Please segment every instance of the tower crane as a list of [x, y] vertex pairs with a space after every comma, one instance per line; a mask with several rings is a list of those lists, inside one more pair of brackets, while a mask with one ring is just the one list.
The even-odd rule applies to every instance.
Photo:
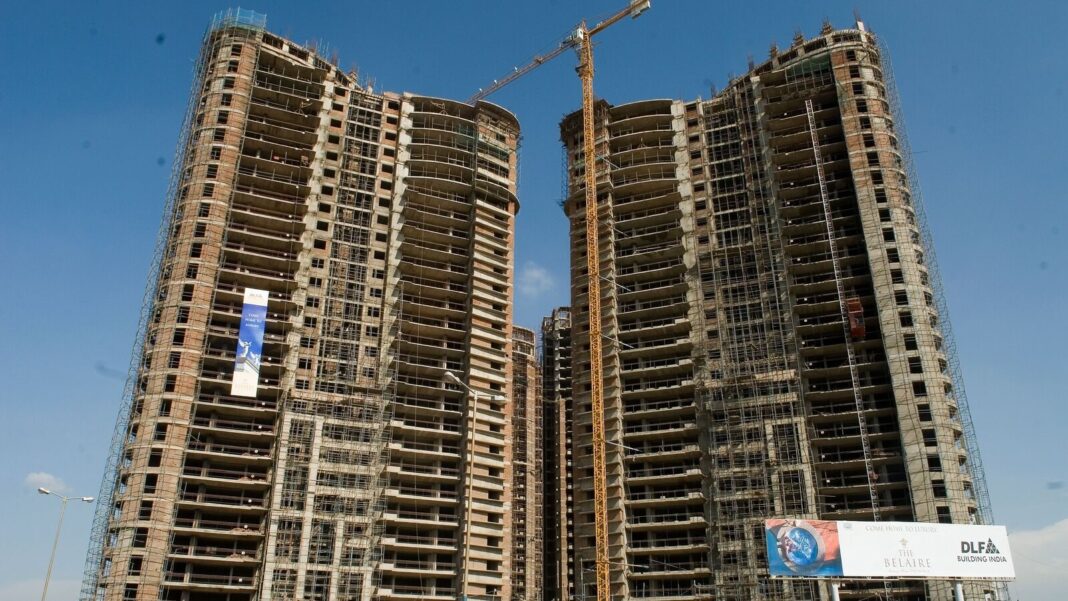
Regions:
[[[570, 49], [576, 49], [579, 61], [577, 70], [582, 86], [583, 143], [585, 174], [585, 208], [588, 280], [590, 369], [593, 439], [596, 582], [597, 601], [610, 601], [610, 564], [608, 548], [606, 450], [604, 413], [600, 289], [599, 217], [597, 200], [593, 78], [594, 72], [592, 37], [627, 17], [636, 18], [650, 7], [650, 0], [631, 0], [627, 7], [591, 27], [584, 21], [556, 48], [547, 53], [535, 57], [527, 64], [476, 93], [469, 101], [472, 105]], [[463, 584], [466, 595], [467, 581]]]

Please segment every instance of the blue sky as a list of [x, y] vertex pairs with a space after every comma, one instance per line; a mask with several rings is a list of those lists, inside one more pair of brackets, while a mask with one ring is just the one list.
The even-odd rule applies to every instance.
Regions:
[[[1068, 9], [1060, 2], [973, 3], [963, 2], [693, 2], [654, 0], [652, 11], [604, 32], [597, 49], [597, 93], [614, 104], [647, 97], [697, 98], [745, 69], [748, 54], [762, 61], [772, 40], [787, 45], [796, 29], [812, 36], [826, 17], [837, 26], [850, 26], [854, 7], [888, 44], [941, 265], [996, 517], [1011, 529], [1022, 579], [1015, 591], [1028, 601], [1054, 598], [1053, 585], [1068, 569], [1068, 551], [1055, 541], [1068, 538], [1068, 414], [1063, 385], [1068, 327], [1068, 201], [1062, 181], [1067, 164]], [[43, 577], [59, 504], [32, 492], [37, 483], [58, 478], [72, 493], [96, 495], [131, 347], [152, 245], [200, 38], [212, 15], [227, 4], [192, 1], [181, 3], [13, 3], [5, 8], [0, 30], [4, 83], [0, 87], [0, 187], [0, 243], [7, 281], [0, 305], [0, 524], [0, 601], [33, 597]], [[624, 0], [495, 2], [295, 3], [265, 2], [248, 7], [267, 14], [269, 29], [300, 41], [319, 40], [338, 52], [343, 67], [357, 66], [382, 89], [463, 98], [553, 45], [581, 18], [607, 15]], [[567, 225], [558, 206], [563, 172], [556, 123], [580, 102], [574, 56], [564, 55], [491, 98], [517, 113], [523, 125], [517, 252], [516, 320], [532, 327], [554, 306], [567, 303]], [[92, 507], [71, 505], [57, 564], [52, 599], [62, 599], [81, 575]]]

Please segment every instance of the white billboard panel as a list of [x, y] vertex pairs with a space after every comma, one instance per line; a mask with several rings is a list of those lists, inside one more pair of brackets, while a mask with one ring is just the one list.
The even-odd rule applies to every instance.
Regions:
[[842, 548], [843, 572], [849, 575], [887, 577], [986, 578], [1013, 579], [1015, 575], [1006, 529], [1000, 526], [891, 522], [839, 522], [839, 536]]

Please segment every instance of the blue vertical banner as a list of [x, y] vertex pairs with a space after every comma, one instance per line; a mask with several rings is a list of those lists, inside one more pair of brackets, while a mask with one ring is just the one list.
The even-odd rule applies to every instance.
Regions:
[[241, 319], [236, 352], [236, 356], [231, 390], [231, 394], [236, 396], [255, 397], [257, 393], [266, 320], [269, 292], [264, 290], [245, 288]]

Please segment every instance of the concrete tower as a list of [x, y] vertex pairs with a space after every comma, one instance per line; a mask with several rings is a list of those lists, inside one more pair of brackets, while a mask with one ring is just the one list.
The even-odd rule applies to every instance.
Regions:
[[94, 528], [82, 599], [149, 600], [356, 599], [508, 599], [512, 575], [511, 452], [511, 308], [518, 126], [515, 116], [493, 105], [374, 91], [312, 49], [270, 34], [261, 15], [241, 11], [219, 15], [206, 34], [198, 62], [132, 368]]
[[[827, 594], [813, 582], [769, 579], [761, 521], [776, 516], [840, 519], [979, 523], [989, 517], [985, 486], [919, 200], [911, 188], [906, 147], [887, 60], [874, 36], [859, 23], [855, 29], [824, 30], [779, 51], [706, 101], [650, 100], [597, 108], [598, 195], [600, 212], [603, 331], [610, 555], [614, 598], [701, 599], [814, 599]], [[589, 356], [581, 114], [565, 117], [560, 128], [570, 165], [566, 212], [571, 221], [573, 341], [574, 573], [577, 599], [592, 593], [594, 536], [589, 381], [583, 379]], [[847, 582], [843, 596], [890, 595], [898, 599], [951, 598], [946, 582]]]
[[533, 330], [513, 325], [512, 336], [513, 361], [512, 366], [512, 461], [512, 573], [512, 599], [516, 601], [540, 601], [545, 598], [543, 594], [543, 575], [541, 566], [543, 539], [543, 455], [541, 451], [543, 409], [541, 373], [536, 353], [536, 336]]
[[558, 307], [542, 320], [541, 335], [542, 394], [544, 401], [542, 450], [544, 473], [544, 552], [542, 566], [544, 586], [544, 599], [570, 599], [574, 594], [571, 561], [574, 545], [572, 510], [573, 471], [572, 467], [571, 404], [571, 321], [569, 307]]

